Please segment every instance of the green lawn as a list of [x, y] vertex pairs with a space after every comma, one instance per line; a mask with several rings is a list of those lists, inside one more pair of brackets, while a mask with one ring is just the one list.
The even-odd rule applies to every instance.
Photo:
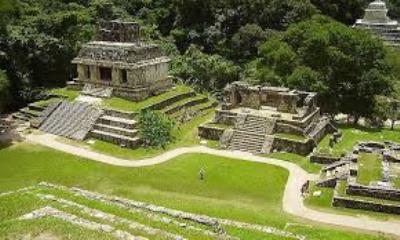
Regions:
[[317, 173], [320, 171], [321, 167], [320, 165], [313, 163], [311, 163], [308, 157], [306, 157], [299, 155], [291, 153], [284, 153], [278, 152], [276, 153], [265, 154], [261, 156], [263, 156], [282, 160], [292, 162], [298, 165], [308, 172], [313, 173]]
[[[196, 154], [184, 155], [168, 162], [157, 166], [136, 169], [115, 167], [89, 161], [64, 153], [37, 146], [26, 144], [18, 144], [0, 150], [0, 191], [5, 191], [33, 185], [41, 181], [45, 181], [70, 186], [76, 186], [108, 194], [112, 194], [165, 206], [208, 215], [240, 220], [274, 226], [282, 228], [289, 222], [301, 223], [292, 229], [290, 226], [287, 230], [307, 235], [307, 239], [339, 239], [343, 240], [358, 239], [383, 239], [382, 236], [373, 236], [350, 232], [346, 232], [320, 226], [306, 227], [307, 223], [298, 222], [298, 220], [282, 212], [281, 205], [282, 195], [288, 174], [285, 170], [278, 167], [262, 164], [228, 159], [204, 154]], [[198, 181], [198, 170], [203, 167], [206, 171], [206, 181]], [[2, 213], [8, 209], [1, 208]]]
[[382, 156], [379, 154], [371, 154], [361, 153], [359, 156], [358, 161], [358, 165], [357, 182], [363, 185], [367, 185], [367, 186], [373, 181], [381, 181], [382, 179]]
[[123, 111], [134, 112], [138, 111], [146, 107], [162, 101], [168, 99], [177, 95], [189, 92], [193, 90], [189, 87], [185, 85], [177, 85], [175, 88], [162, 94], [143, 100], [145, 101], [138, 102], [134, 102], [120, 98], [114, 97], [106, 99], [104, 99], [103, 104], [104, 107]]
[[66, 88], [56, 88], [58, 89], [54, 89], [50, 90], [50, 93], [59, 95], [64, 97], [71, 101], [75, 100], [80, 94], [80, 92], [79, 91], [69, 90]]

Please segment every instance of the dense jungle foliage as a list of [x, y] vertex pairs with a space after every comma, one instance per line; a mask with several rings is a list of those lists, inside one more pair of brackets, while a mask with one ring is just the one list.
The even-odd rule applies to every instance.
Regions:
[[[82, 44], [90, 40], [95, 32], [96, 24], [99, 19], [117, 19], [141, 22], [143, 40], [157, 42], [172, 57], [171, 74], [206, 91], [219, 91], [229, 82], [242, 80], [257, 84], [286, 86], [303, 90], [319, 92], [323, 110], [328, 113], [347, 113], [357, 117], [369, 117], [375, 112], [376, 95], [396, 96], [398, 70], [400, 62], [399, 53], [384, 46], [382, 42], [368, 32], [351, 28], [356, 19], [361, 17], [369, 0], [209, 0], [0, 0], [0, 89], [1, 97], [0, 112], [15, 109], [41, 97], [42, 89], [62, 86], [75, 75], [75, 68], [69, 63], [78, 52]], [[392, 19], [400, 16], [400, 2], [393, 0], [387, 2]]]

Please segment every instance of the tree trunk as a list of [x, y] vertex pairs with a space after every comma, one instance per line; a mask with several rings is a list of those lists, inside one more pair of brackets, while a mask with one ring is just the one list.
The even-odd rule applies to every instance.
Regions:
[[396, 120], [392, 119], [391, 122], [391, 130], [394, 130], [394, 128]]

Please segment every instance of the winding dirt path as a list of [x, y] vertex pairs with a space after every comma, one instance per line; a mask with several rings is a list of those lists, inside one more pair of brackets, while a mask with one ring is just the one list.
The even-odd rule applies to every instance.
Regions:
[[144, 167], [163, 163], [183, 154], [194, 153], [204, 153], [229, 158], [274, 165], [287, 169], [290, 173], [287, 184], [285, 188], [283, 200], [283, 210], [288, 213], [298, 217], [322, 223], [360, 230], [383, 233], [400, 236], [400, 222], [392, 221], [382, 221], [357, 217], [336, 214], [317, 211], [306, 207], [303, 202], [303, 198], [301, 195], [301, 189], [304, 183], [309, 180], [316, 180], [319, 176], [308, 173], [297, 165], [289, 162], [275, 159], [256, 156], [250, 153], [211, 149], [203, 146], [199, 146], [187, 148], [180, 148], [173, 150], [152, 158], [140, 160], [126, 160], [95, 152], [91, 150], [62, 143], [56, 140], [56, 136], [48, 134], [42, 134], [40, 135], [29, 135], [25, 137], [28, 141], [61, 151], [78, 156], [99, 162], [116, 166], [127, 167]]

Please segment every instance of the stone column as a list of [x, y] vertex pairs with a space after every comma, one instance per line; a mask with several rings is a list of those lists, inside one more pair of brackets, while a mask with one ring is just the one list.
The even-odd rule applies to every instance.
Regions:
[[112, 81], [111, 79], [112, 84], [118, 85], [121, 84], [122, 80], [121, 74], [122, 74], [121, 70], [117, 68], [113, 67], [115, 68], [112, 68]]
[[91, 76], [91, 77], [90, 81], [94, 82], [96, 81], [100, 81], [100, 71], [98, 66], [90, 66]]

